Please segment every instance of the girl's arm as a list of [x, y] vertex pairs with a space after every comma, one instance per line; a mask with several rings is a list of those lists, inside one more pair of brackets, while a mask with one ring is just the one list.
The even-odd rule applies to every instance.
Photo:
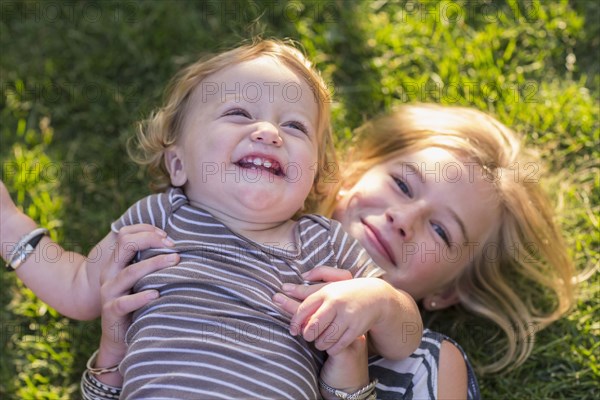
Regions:
[[452, 399], [467, 399], [467, 369], [465, 360], [462, 354], [454, 344], [446, 340], [441, 344], [438, 375], [438, 391], [437, 395], [439, 400]]
[[[330, 355], [327, 358], [321, 370], [319, 388], [321, 394], [325, 400], [332, 400], [339, 399], [329, 388], [340, 390], [350, 395], [353, 394], [369, 385], [368, 356], [368, 348], [365, 336], [363, 335], [356, 339], [348, 346], [338, 354], [334, 356]], [[370, 391], [375, 391], [374, 386]], [[376, 397], [372, 396], [373, 400]]]
[[[119, 371], [115, 367], [119, 365], [126, 353], [127, 347], [125, 340], [125, 334], [131, 323], [131, 313], [147, 304], [158, 297], [158, 292], [154, 289], [131, 294], [131, 289], [137, 281], [148, 274], [163, 268], [177, 264], [179, 260], [179, 254], [166, 254], [153, 257], [134, 264], [125, 269], [117, 262], [111, 263], [103, 268], [108, 273], [103, 275], [104, 279], [101, 289], [102, 315], [102, 334], [98, 351], [95, 357], [89, 360], [88, 365], [92, 368], [86, 370], [82, 378], [82, 391], [84, 399], [98, 398], [97, 393], [89, 390], [89, 385], [102, 389], [98, 384], [109, 385], [108, 392], [113, 388], [120, 388], [123, 379]], [[143, 250], [150, 247], [143, 243], [143, 239], [139, 236], [132, 239], [139, 249]], [[106, 372], [97, 375], [92, 372], [100, 369], [109, 369], [113, 372]]]
[[[102, 334], [99, 349], [93, 367], [98, 368], [107, 368], [119, 364], [125, 355], [127, 348], [125, 341], [125, 334], [131, 323], [131, 313], [144, 306], [152, 300], [158, 298], [159, 294], [157, 290], [147, 290], [130, 295], [133, 286], [138, 280], [150, 273], [162, 268], [176, 264], [179, 259], [179, 254], [169, 254], [167, 255], [160, 255], [133, 265], [126, 270], [122, 270], [114, 276], [103, 283], [101, 290], [102, 306]], [[118, 386], [122, 385], [122, 376], [117, 372], [100, 375], [99, 380], [107, 385]]]
[[[45, 302], [66, 316], [78, 319], [90, 319], [99, 316], [99, 276], [94, 274], [95, 271], [87, 271], [85, 257], [79, 254], [66, 251], [45, 235], [38, 244], [33, 252], [15, 271], [18, 277]], [[12, 200], [3, 182], [0, 181], [0, 237], [2, 258], [7, 262], [13, 249], [23, 236], [28, 234], [38, 227], [34, 221], [18, 209]], [[80, 298], [81, 292], [90, 294]]]
[[[16, 269], [15, 273], [38, 297], [62, 314], [75, 319], [91, 319], [100, 315], [100, 277], [104, 265], [119, 265], [118, 270], [129, 263], [140, 246], [155, 247], [164, 247], [162, 240], [167, 236], [164, 232], [149, 225], [135, 225], [123, 229], [117, 234], [111, 232], [95, 246], [87, 257], [77, 253], [67, 251], [47, 237], [43, 237], [36, 247], [34, 252]], [[6, 262], [12, 250], [22, 237], [38, 227], [34, 221], [18, 209], [12, 200], [3, 182], [0, 180], [0, 248], [2, 256]]]

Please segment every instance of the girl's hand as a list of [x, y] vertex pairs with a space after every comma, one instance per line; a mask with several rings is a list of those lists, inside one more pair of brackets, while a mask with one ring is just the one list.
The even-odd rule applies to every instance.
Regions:
[[3, 181], [0, 180], [0, 225], [2, 228], [0, 231], [0, 255], [8, 262], [7, 258], [16, 244], [20, 240], [22, 236], [30, 232], [38, 226], [34, 221], [21, 211], [17, 207], [13, 201]]
[[[107, 258], [107, 262], [101, 266], [100, 284], [103, 286], [108, 281], [112, 279], [126, 267], [131, 264], [137, 252], [151, 248], [158, 248], [171, 247], [174, 245], [165, 232], [160, 229], [148, 224], [138, 224], [123, 227], [116, 235], [116, 240], [114, 244], [111, 248], [112, 256]], [[149, 273], [161, 268], [165, 267], [164, 262], [155, 261], [148, 263], [144, 262], [137, 263], [133, 269], [128, 269], [130, 273], [137, 277], [136, 281]], [[131, 289], [135, 281], [128, 287]], [[137, 271], [141, 269], [142, 271], [135, 273], [133, 271]], [[155, 257], [151, 259], [160, 258], [161, 257]]]
[[18, 208], [17, 208], [12, 199], [3, 181], [0, 179], [0, 215], [2, 216], [2, 220], [4, 223], [5, 217], [7, 218], [11, 215], [19, 212]]
[[[347, 393], [353, 393], [369, 384], [368, 363], [368, 348], [365, 336], [363, 335], [354, 340], [354, 341], [337, 355], [329, 355], [322, 368], [320, 374], [320, 379], [331, 387], [341, 390]], [[325, 400], [333, 400], [338, 398], [320, 387], [321, 394]]]
[[[147, 304], [159, 295], [156, 290], [149, 290], [137, 293], [131, 295], [131, 290], [137, 281], [148, 274], [170, 266], [176, 265], [179, 261], [179, 254], [159, 255], [128, 266], [136, 252], [154, 247], [172, 246], [172, 242], [168, 241], [164, 232], [152, 226], [142, 224], [125, 227], [118, 233], [116, 246], [114, 247], [111, 262], [103, 266], [101, 278], [102, 320], [102, 335], [95, 367], [108, 367], [119, 364], [125, 355], [127, 348], [125, 340], [125, 334], [131, 323], [131, 313]], [[100, 375], [99, 379], [106, 384], [114, 386], [121, 386], [122, 379], [119, 372]]]

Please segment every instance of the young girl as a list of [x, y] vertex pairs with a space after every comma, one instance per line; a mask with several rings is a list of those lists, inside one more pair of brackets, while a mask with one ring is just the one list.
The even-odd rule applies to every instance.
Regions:
[[[127, 334], [129, 348], [121, 366], [124, 377], [123, 397], [159, 396], [173, 398], [221, 397], [232, 398], [318, 398], [316, 377], [323, 361], [322, 351], [329, 351], [331, 364], [339, 354], [346, 360], [346, 347], [369, 330], [374, 348], [391, 358], [405, 357], [417, 347], [420, 336], [420, 316], [412, 299], [375, 277], [381, 273], [358, 243], [347, 235], [336, 222], [312, 215], [291, 219], [305, 207], [305, 202], [316, 202], [325, 195], [319, 173], [331, 162], [328, 99], [325, 84], [296, 49], [274, 41], [261, 41], [200, 61], [183, 70], [174, 81], [165, 104], [140, 131], [138, 160], [154, 173], [156, 186], [167, 191], [136, 202], [112, 227], [115, 234], [127, 226], [145, 222], [161, 229], [168, 235], [162, 248], [141, 252], [141, 259], [162, 253], [179, 253], [179, 265], [143, 277], [134, 288], [134, 292], [160, 291], [162, 296], [137, 313]], [[344, 310], [326, 303], [312, 310], [310, 317], [290, 328], [290, 319], [270, 300], [283, 284], [303, 283], [303, 274], [320, 264], [348, 270], [354, 277], [363, 277], [371, 292], [389, 300], [373, 311], [366, 302], [355, 302], [350, 319]], [[367, 385], [366, 346], [358, 344], [349, 349], [364, 348], [363, 378], [340, 388], [351, 392], [372, 393], [374, 385]], [[392, 333], [404, 331], [404, 323], [412, 327], [407, 340], [399, 347]], [[321, 382], [322, 395], [331, 397], [338, 381]], [[11, 257], [9, 264], [17, 269], [15, 253]], [[108, 370], [88, 370], [95, 375]], [[316, 349], [307, 345], [314, 340]]]
[[[483, 369], [491, 372], [523, 363], [534, 345], [532, 326], [540, 329], [566, 313], [572, 301], [571, 277], [573, 269], [560, 233], [552, 218], [551, 209], [539, 182], [539, 160], [521, 145], [515, 133], [490, 116], [473, 109], [416, 104], [399, 107], [392, 112], [367, 123], [357, 130], [356, 142], [347, 164], [338, 197], [333, 200], [334, 215], [352, 235], [356, 236], [386, 273], [383, 278], [412, 294], [425, 310], [438, 312], [454, 304], [461, 304], [466, 310], [494, 321], [505, 331], [508, 338], [506, 350], [501, 359]], [[405, 361], [390, 361], [377, 356], [370, 360], [370, 378], [378, 378], [377, 395], [387, 398], [459, 398], [451, 384], [461, 382], [465, 387], [469, 376], [469, 399], [478, 395], [469, 369], [454, 363], [457, 349], [445, 336], [426, 330], [420, 348]], [[302, 319], [305, 308], [310, 307], [315, 295], [327, 290], [320, 285], [285, 285], [284, 295], [305, 301], [301, 305], [280, 293], [275, 296], [284, 309]], [[122, 281], [120, 293], [112, 292], [113, 299], [106, 299], [108, 320], [124, 314], [115, 309], [118, 302], [130, 310], [137, 309], [136, 298], [127, 295], [127, 287], [134, 283]], [[311, 271], [305, 278], [314, 281], [338, 281], [351, 278], [342, 271], [319, 267]], [[555, 308], [543, 310], [536, 307], [540, 300], [551, 298]], [[518, 290], [524, 282], [541, 290], [527, 292]], [[140, 242], [141, 231], [128, 236], [127, 240]], [[336, 291], [344, 287], [337, 282]]]
[[[359, 240], [389, 274], [399, 288], [411, 292], [427, 311], [440, 313], [453, 304], [459, 304], [467, 311], [494, 321], [507, 334], [505, 353], [495, 362], [482, 368], [483, 372], [495, 372], [522, 363], [532, 351], [536, 332], [565, 313], [572, 301], [572, 265], [560, 234], [552, 218], [552, 212], [537, 176], [530, 175], [542, 164], [519, 145], [520, 141], [512, 131], [490, 116], [472, 109], [434, 105], [408, 105], [367, 123], [357, 130], [357, 140], [345, 166], [339, 195], [328, 197], [345, 229], [359, 235]], [[352, 211], [349, 193], [359, 193], [379, 207], [362, 206], [388, 224], [401, 221], [393, 215], [406, 216], [405, 223], [427, 225], [442, 240], [438, 233], [445, 231], [433, 217], [434, 198], [422, 198], [406, 180], [417, 178], [417, 184], [423, 181], [414, 170], [400, 167], [400, 176], [385, 168], [420, 149], [441, 147], [467, 163], [463, 176], [479, 178], [493, 188], [493, 196], [498, 202], [498, 210], [484, 242], [473, 234], [467, 220], [464, 225], [471, 241], [460, 254], [472, 254], [464, 263], [446, 250], [452, 247], [440, 243], [438, 252], [435, 245], [422, 245], [414, 239], [405, 244], [401, 239], [411, 232], [402, 228], [386, 231], [381, 234], [397, 251], [405, 250], [407, 259], [400, 267], [390, 262], [379, 246], [370, 242], [360, 218], [345, 218], [347, 210]], [[446, 365], [457, 348], [429, 332], [414, 356], [402, 363], [374, 361], [371, 377], [379, 377], [378, 393], [384, 396], [386, 391], [402, 395], [412, 388], [415, 397], [443, 396], [447, 378], [466, 366]], [[106, 273], [105, 310], [119, 317], [149, 301], [138, 295], [127, 296], [127, 291], [140, 276], [174, 263], [160, 256], [140, 262], [120, 273], [134, 252], [125, 245], [135, 243], [140, 248], [161, 247], [162, 235], [150, 227], [140, 225], [122, 229], [117, 238], [119, 259], [114, 260], [109, 245], [89, 274]], [[56, 287], [68, 289], [71, 276], [63, 279], [56, 263], [39, 269], [40, 254], [35, 252], [16, 273], [45, 300], [75, 314], [79, 310], [56, 301], [43, 285], [52, 281]], [[442, 164], [438, 154], [424, 163], [419, 160], [404, 160], [403, 164], [419, 167], [428, 185], [455, 182], [458, 162], [451, 159]], [[445, 202], [453, 195], [453, 204], [469, 205], [469, 214], [486, 219], [487, 210], [476, 208], [486, 198], [472, 186], [450, 184], [439, 199]], [[17, 241], [19, 237], [35, 228], [34, 222], [16, 210], [6, 194], [1, 211], [16, 222], [2, 232], [3, 242]], [[303, 299], [321, 286], [293, 286], [285, 294]], [[339, 280], [349, 278], [318, 268], [307, 279]], [[428, 213], [410, 212], [410, 205], [420, 202], [431, 205]], [[374, 177], [387, 177], [387, 183], [366, 179], [368, 171], [386, 171]], [[536, 307], [540, 298], [550, 298], [555, 306], [545, 309]], [[280, 299], [284, 307], [293, 313], [297, 307], [297, 303]], [[541, 290], [522, 291], [522, 281]], [[41, 285], [35, 279], [47, 273]], [[421, 261], [427, 262], [428, 268], [421, 268]], [[97, 313], [99, 302], [92, 308]], [[81, 273], [75, 279], [87, 276]]]
[[[404, 105], [383, 116], [373, 119], [356, 130], [355, 142], [340, 182], [341, 189], [336, 202], [332, 204], [333, 215], [367, 250], [375, 262], [386, 271], [384, 279], [411, 294], [427, 311], [436, 312], [458, 303], [467, 311], [495, 322], [506, 334], [506, 350], [496, 362], [481, 368], [483, 372], [494, 372], [521, 364], [531, 354], [537, 332], [566, 313], [573, 302], [572, 278], [574, 270], [560, 231], [554, 222], [552, 209], [540, 182], [542, 163], [532, 150], [521, 146], [521, 141], [514, 132], [490, 116], [474, 109], [427, 104]], [[412, 361], [390, 362], [380, 359], [371, 360], [371, 377], [387, 376], [388, 382], [405, 381], [407, 372], [422, 379], [422, 398], [436, 395], [436, 366], [440, 360], [438, 339], [424, 340]], [[285, 294], [303, 299], [319, 288], [295, 286]], [[319, 269], [310, 273], [336, 280], [341, 279], [339, 273]], [[383, 396], [393, 385], [378, 387], [378, 394]], [[371, 240], [373, 231], [379, 232], [377, 241]], [[291, 312], [296, 311], [296, 304], [285, 307]], [[549, 300], [553, 307], [542, 308]]]

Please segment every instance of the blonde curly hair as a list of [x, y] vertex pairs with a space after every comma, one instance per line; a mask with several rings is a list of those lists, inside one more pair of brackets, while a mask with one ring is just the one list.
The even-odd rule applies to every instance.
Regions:
[[[170, 186], [169, 174], [165, 162], [165, 151], [178, 141], [182, 133], [182, 129], [193, 92], [210, 75], [234, 64], [255, 59], [264, 56], [272, 57], [303, 78], [311, 89], [318, 104], [318, 118], [317, 133], [319, 140], [318, 168], [315, 175], [315, 180], [310, 194], [305, 202], [305, 209], [312, 209], [330, 194], [331, 167], [336, 161], [330, 125], [330, 108], [331, 98], [327, 85], [319, 73], [299, 49], [290, 41], [256, 39], [251, 42], [213, 56], [204, 57], [180, 71], [172, 80], [166, 92], [164, 105], [152, 113], [149, 118], [139, 123], [136, 137], [128, 143], [128, 151], [134, 161], [147, 168], [151, 178], [150, 187], [156, 191], [163, 191]], [[326, 170], [328, 179], [321, 178]]]
[[[553, 219], [553, 209], [539, 182], [542, 163], [537, 155], [521, 146], [521, 141], [514, 132], [490, 116], [474, 109], [427, 104], [404, 105], [383, 116], [367, 122], [355, 131], [355, 140], [339, 186], [351, 187], [372, 167], [407, 153], [430, 147], [441, 147], [468, 161], [477, 163], [487, 180], [493, 183], [500, 203], [501, 217], [486, 244], [491, 245], [499, 252], [497, 257], [486, 257], [485, 246], [480, 246], [463, 271], [452, 283], [461, 305], [471, 313], [487, 318], [499, 326], [508, 338], [508, 347], [501, 358], [481, 368], [481, 372], [493, 372], [522, 364], [532, 351], [535, 332], [557, 319], [569, 309], [573, 301], [572, 280], [574, 269], [561, 233]], [[523, 280], [541, 289], [537, 291], [520, 290], [517, 283]], [[552, 297], [552, 306], [540, 310], [540, 297]], [[320, 210], [331, 213], [333, 204], [329, 204], [329, 210]]]

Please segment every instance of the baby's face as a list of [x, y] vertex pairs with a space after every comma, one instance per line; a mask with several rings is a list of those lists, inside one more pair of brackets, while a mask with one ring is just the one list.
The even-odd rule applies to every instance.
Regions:
[[318, 147], [317, 143], [318, 105], [308, 84], [290, 69], [270, 57], [263, 57], [230, 66], [209, 76], [195, 89], [185, 121], [183, 134], [172, 153], [167, 155], [167, 162], [170, 167], [172, 183], [176, 186], [183, 186], [190, 201], [219, 217], [220, 215], [245, 222], [270, 223], [288, 220], [301, 208], [312, 187], [317, 164]]

